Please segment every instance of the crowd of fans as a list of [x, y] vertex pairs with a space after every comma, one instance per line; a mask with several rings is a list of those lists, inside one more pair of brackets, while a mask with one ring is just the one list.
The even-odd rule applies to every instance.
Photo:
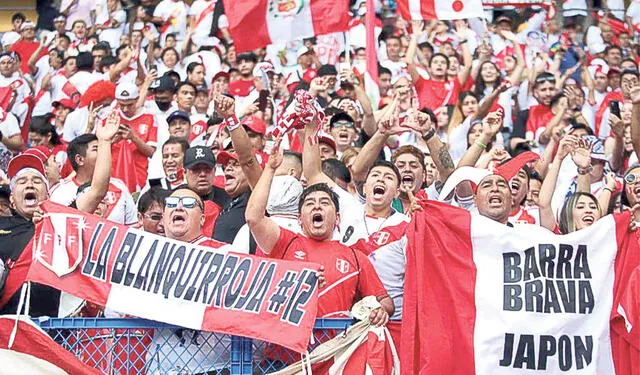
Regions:
[[[338, 316], [362, 296], [375, 295], [382, 306], [371, 314], [375, 324], [401, 319], [406, 241], [403, 231], [422, 199], [438, 200], [463, 207], [507, 225], [538, 225], [561, 234], [586, 228], [605, 215], [631, 208], [640, 200], [640, 92], [637, 26], [640, 21], [640, 2], [634, 1], [625, 12], [602, 10], [587, 20], [586, 9], [549, 20], [546, 8], [529, 7], [495, 13], [487, 20], [407, 21], [396, 15], [391, 2], [383, 1], [376, 28], [378, 85], [365, 87], [366, 51], [363, 1], [354, 1], [350, 31], [272, 45], [258, 50], [236, 52], [221, 1], [141, 0], [139, 5], [119, 1], [63, 0], [53, 21], [41, 28], [18, 12], [12, 18], [13, 30], [1, 35], [0, 86], [0, 256], [9, 271], [33, 235], [41, 201], [47, 200], [170, 238], [217, 248], [228, 242], [241, 252], [284, 259], [314, 261], [324, 266], [323, 283], [334, 288], [320, 295], [318, 317]], [[63, 316], [98, 313], [100, 309], [44, 286], [32, 287], [31, 315]], [[538, 153], [509, 182], [496, 173], [472, 184], [464, 166], [488, 170], [524, 152]], [[311, 100], [315, 115], [301, 118], [300, 126], [285, 133], [275, 131], [286, 116], [306, 110], [295, 94]], [[382, 229], [398, 234], [385, 239], [375, 235]], [[16, 297], [3, 310], [16, 311]], [[442, 191], [448, 180], [456, 182]]]

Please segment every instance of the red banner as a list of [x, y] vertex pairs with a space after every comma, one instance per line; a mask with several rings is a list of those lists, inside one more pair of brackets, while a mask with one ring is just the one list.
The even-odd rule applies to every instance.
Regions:
[[117, 224], [47, 201], [41, 206], [45, 212], [44, 218], [37, 226], [33, 244], [33, 259], [26, 279], [50, 286], [121, 313], [177, 325], [192, 329], [218, 332], [249, 337], [272, 342], [302, 353], [308, 345], [317, 310], [317, 264], [277, 260], [235, 253], [230, 245], [219, 248], [212, 248], [173, 240]]

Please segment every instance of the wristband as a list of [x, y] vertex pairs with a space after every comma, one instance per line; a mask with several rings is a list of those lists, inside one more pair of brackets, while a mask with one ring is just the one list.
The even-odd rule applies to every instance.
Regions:
[[436, 133], [436, 132], [435, 128], [432, 127], [427, 133], [423, 135], [423, 140], [427, 141], [431, 139]]
[[488, 146], [485, 144], [479, 141], [475, 141], [474, 144], [484, 149], [486, 149]]
[[238, 128], [241, 124], [237, 117], [234, 115], [230, 116], [225, 119], [226, 125], [228, 127], [229, 131], [232, 131]]
[[605, 186], [604, 190], [610, 191], [610, 192], [612, 195], [615, 191], [613, 189], [606, 187]]
[[459, 45], [461, 45], [467, 43], [468, 40], [466, 39], [461, 41], [460, 40]]
[[578, 174], [581, 175], [585, 175], [590, 173], [593, 169], [593, 168], [591, 165], [586, 168], [582, 168], [578, 167], [577, 170]]

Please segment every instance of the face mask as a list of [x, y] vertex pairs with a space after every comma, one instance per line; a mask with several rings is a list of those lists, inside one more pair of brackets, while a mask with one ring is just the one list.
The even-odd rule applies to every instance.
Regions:
[[155, 102], [160, 110], [163, 111], [163, 112], [168, 110], [172, 104], [171, 101], [160, 101], [156, 100]]

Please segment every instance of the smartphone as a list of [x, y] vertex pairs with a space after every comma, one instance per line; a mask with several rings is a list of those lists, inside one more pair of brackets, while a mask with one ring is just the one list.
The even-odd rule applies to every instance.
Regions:
[[609, 103], [609, 107], [610, 113], [618, 117], [619, 118], [621, 118], [620, 110], [620, 106], [618, 101], [610, 101]]
[[151, 64], [149, 68], [149, 71], [154, 71], [158, 72], [157, 65], [155, 64]]
[[258, 107], [259, 111], [264, 112], [266, 108], [268, 103], [268, 99], [269, 91], [267, 90], [260, 90], [259, 95]]

